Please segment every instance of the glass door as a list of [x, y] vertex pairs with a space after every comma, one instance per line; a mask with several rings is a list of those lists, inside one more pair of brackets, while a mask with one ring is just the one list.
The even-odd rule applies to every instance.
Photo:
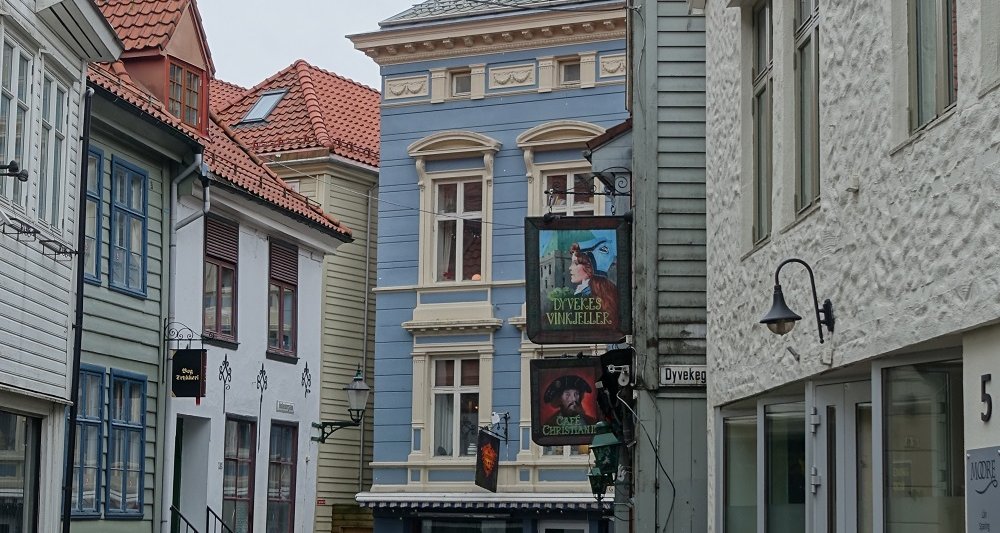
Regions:
[[813, 454], [808, 477], [809, 492], [812, 503], [813, 531], [817, 533], [871, 533], [873, 529], [873, 488], [871, 387], [868, 381], [816, 386], [809, 421]]

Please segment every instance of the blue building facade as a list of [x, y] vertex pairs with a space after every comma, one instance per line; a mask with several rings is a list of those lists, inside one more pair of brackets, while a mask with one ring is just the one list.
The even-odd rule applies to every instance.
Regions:
[[[582, 156], [587, 142], [627, 117], [625, 106], [626, 42], [625, 8], [623, 2], [517, 0], [499, 5], [468, 0], [429, 0], [383, 22], [379, 31], [351, 37], [357, 47], [381, 65], [383, 78], [376, 332], [374, 482], [370, 490], [357, 495], [359, 502], [373, 509], [377, 532], [432, 531], [599, 531], [601, 510], [585, 478], [590, 459], [586, 446], [541, 447], [531, 442], [527, 368], [532, 358], [603, 352], [603, 346], [537, 346], [524, 336], [524, 218], [551, 212], [569, 216], [607, 213], [610, 207], [593, 178], [591, 164]], [[500, 445], [498, 489], [494, 494], [474, 485], [477, 428], [500, 421], [492, 427], [509, 438]]]

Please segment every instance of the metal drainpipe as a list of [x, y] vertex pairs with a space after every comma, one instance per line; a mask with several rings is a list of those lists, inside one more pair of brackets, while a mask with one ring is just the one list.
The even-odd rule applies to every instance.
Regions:
[[[198, 169], [205, 190], [204, 197], [203, 212], [193, 214], [185, 219], [185, 224], [206, 213], [209, 209], [207, 169], [203, 162], [203, 154], [199, 152], [195, 154], [193, 163], [171, 180], [169, 215], [170, 224], [169, 239], [169, 267], [168, 278], [170, 282], [166, 323], [174, 322], [175, 315], [175, 290], [173, 281], [176, 273], [176, 247], [177, 231], [180, 226], [176, 219], [178, 200], [178, 184]], [[162, 533], [169, 533], [170, 529], [169, 509], [173, 496], [173, 472], [174, 464], [173, 457], [167, 457], [167, 453], [160, 453], [159, 473], [161, 481], [161, 510], [160, 529]], [[162, 430], [160, 443], [164, 450], [172, 447], [166, 446], [166, 439], [175, 433], [175, 425], [170, 415], [171, 395], [167, 390], [169, 384], [170, 366], [169, 351], [165, 345], [164, 351], [163, 368], [160, 380], [160, 386], [163, 408], [159, 426]]]
[[[367, 363], [369, 338], [370, 294], [371, 290], [369, 286], [370, 274], [370, 260], [372, 239], [371, 228], [371, 217], [372, 193], [378, 185], [376, 176], [376, 182], [368, 189], [366, 204], [366, 231], [365, 268], [365, 276], [364, 281], [365, 285], [363, 331], [362, 375], [367, 372]], [[363, 478], [365, 455], [365, 419], [361, 421], [359, 444], [360, 444], [359, 465], [358, 488], [359, 492], [363, 490]]]
[[69, 407], [65, 464], [63, 475], [62, 533], [70, 533], [76, 444], [79, 389], [80, 385], [79, 374], [81, 362], [84, 291], [85, 248], [86, 242], [86, 223], [87, 181], [88, 175], [92, 100], [94, 93], [93, 88], [88, 87], [85, 92], [82, 133], [80, 184], [78, 195], [76, 263], [75, 288], [74, 344], [72, 353], [70, 403]]

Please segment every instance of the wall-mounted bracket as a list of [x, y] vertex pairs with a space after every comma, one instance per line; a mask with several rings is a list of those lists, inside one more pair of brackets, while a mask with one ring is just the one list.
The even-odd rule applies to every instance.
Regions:
[[[482, 430], [487, 432], [502, 440], [505, 444], [509, 444], [509, 422], [510, 416], [509, 412], [494, 412], [491, 413], [491, 424], [481, 427]], [[501, 421], [503, 424], [503, 430], [501, 434], [500, 427]]]
[[50, 257], [57, 260], [70, 260], [79, 252], [65, 245], [60, 241], [52, 239], [41, 239], [38, 241], [42, 246], [42, 252], [43, 256]]

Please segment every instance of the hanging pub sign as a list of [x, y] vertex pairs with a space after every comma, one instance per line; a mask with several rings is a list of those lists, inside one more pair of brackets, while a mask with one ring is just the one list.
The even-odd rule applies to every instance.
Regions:
[[597, 399], [598, 388], [596, 384], [601, 378], [600, 358], [586, 358], [533, 359], [530, 364], [532, 423], [532, 440], [537, 444], [545, 446], [590, 444], [596, 430], [596, 424], [603, 419]]
[[568, 216], [559, 218], [527, 217], [525, 223], [527, 336], [533, 343], [616, 343], [631, 331], [631, 269], [630, 222], [624, 217], [594, 216]]
[[181, 349], [174, 352], [172, 370], [172, 392], [175, 397], [186, 397], [201, 398], [205, 396], [206, 350], [200, 349]]
[[478, 439], [476, 469], [475, 484], [494, 493], [497, 492], [499, 457], [499, 450], [500, 438], [487, 431], [480, 429], [478, 435]]

